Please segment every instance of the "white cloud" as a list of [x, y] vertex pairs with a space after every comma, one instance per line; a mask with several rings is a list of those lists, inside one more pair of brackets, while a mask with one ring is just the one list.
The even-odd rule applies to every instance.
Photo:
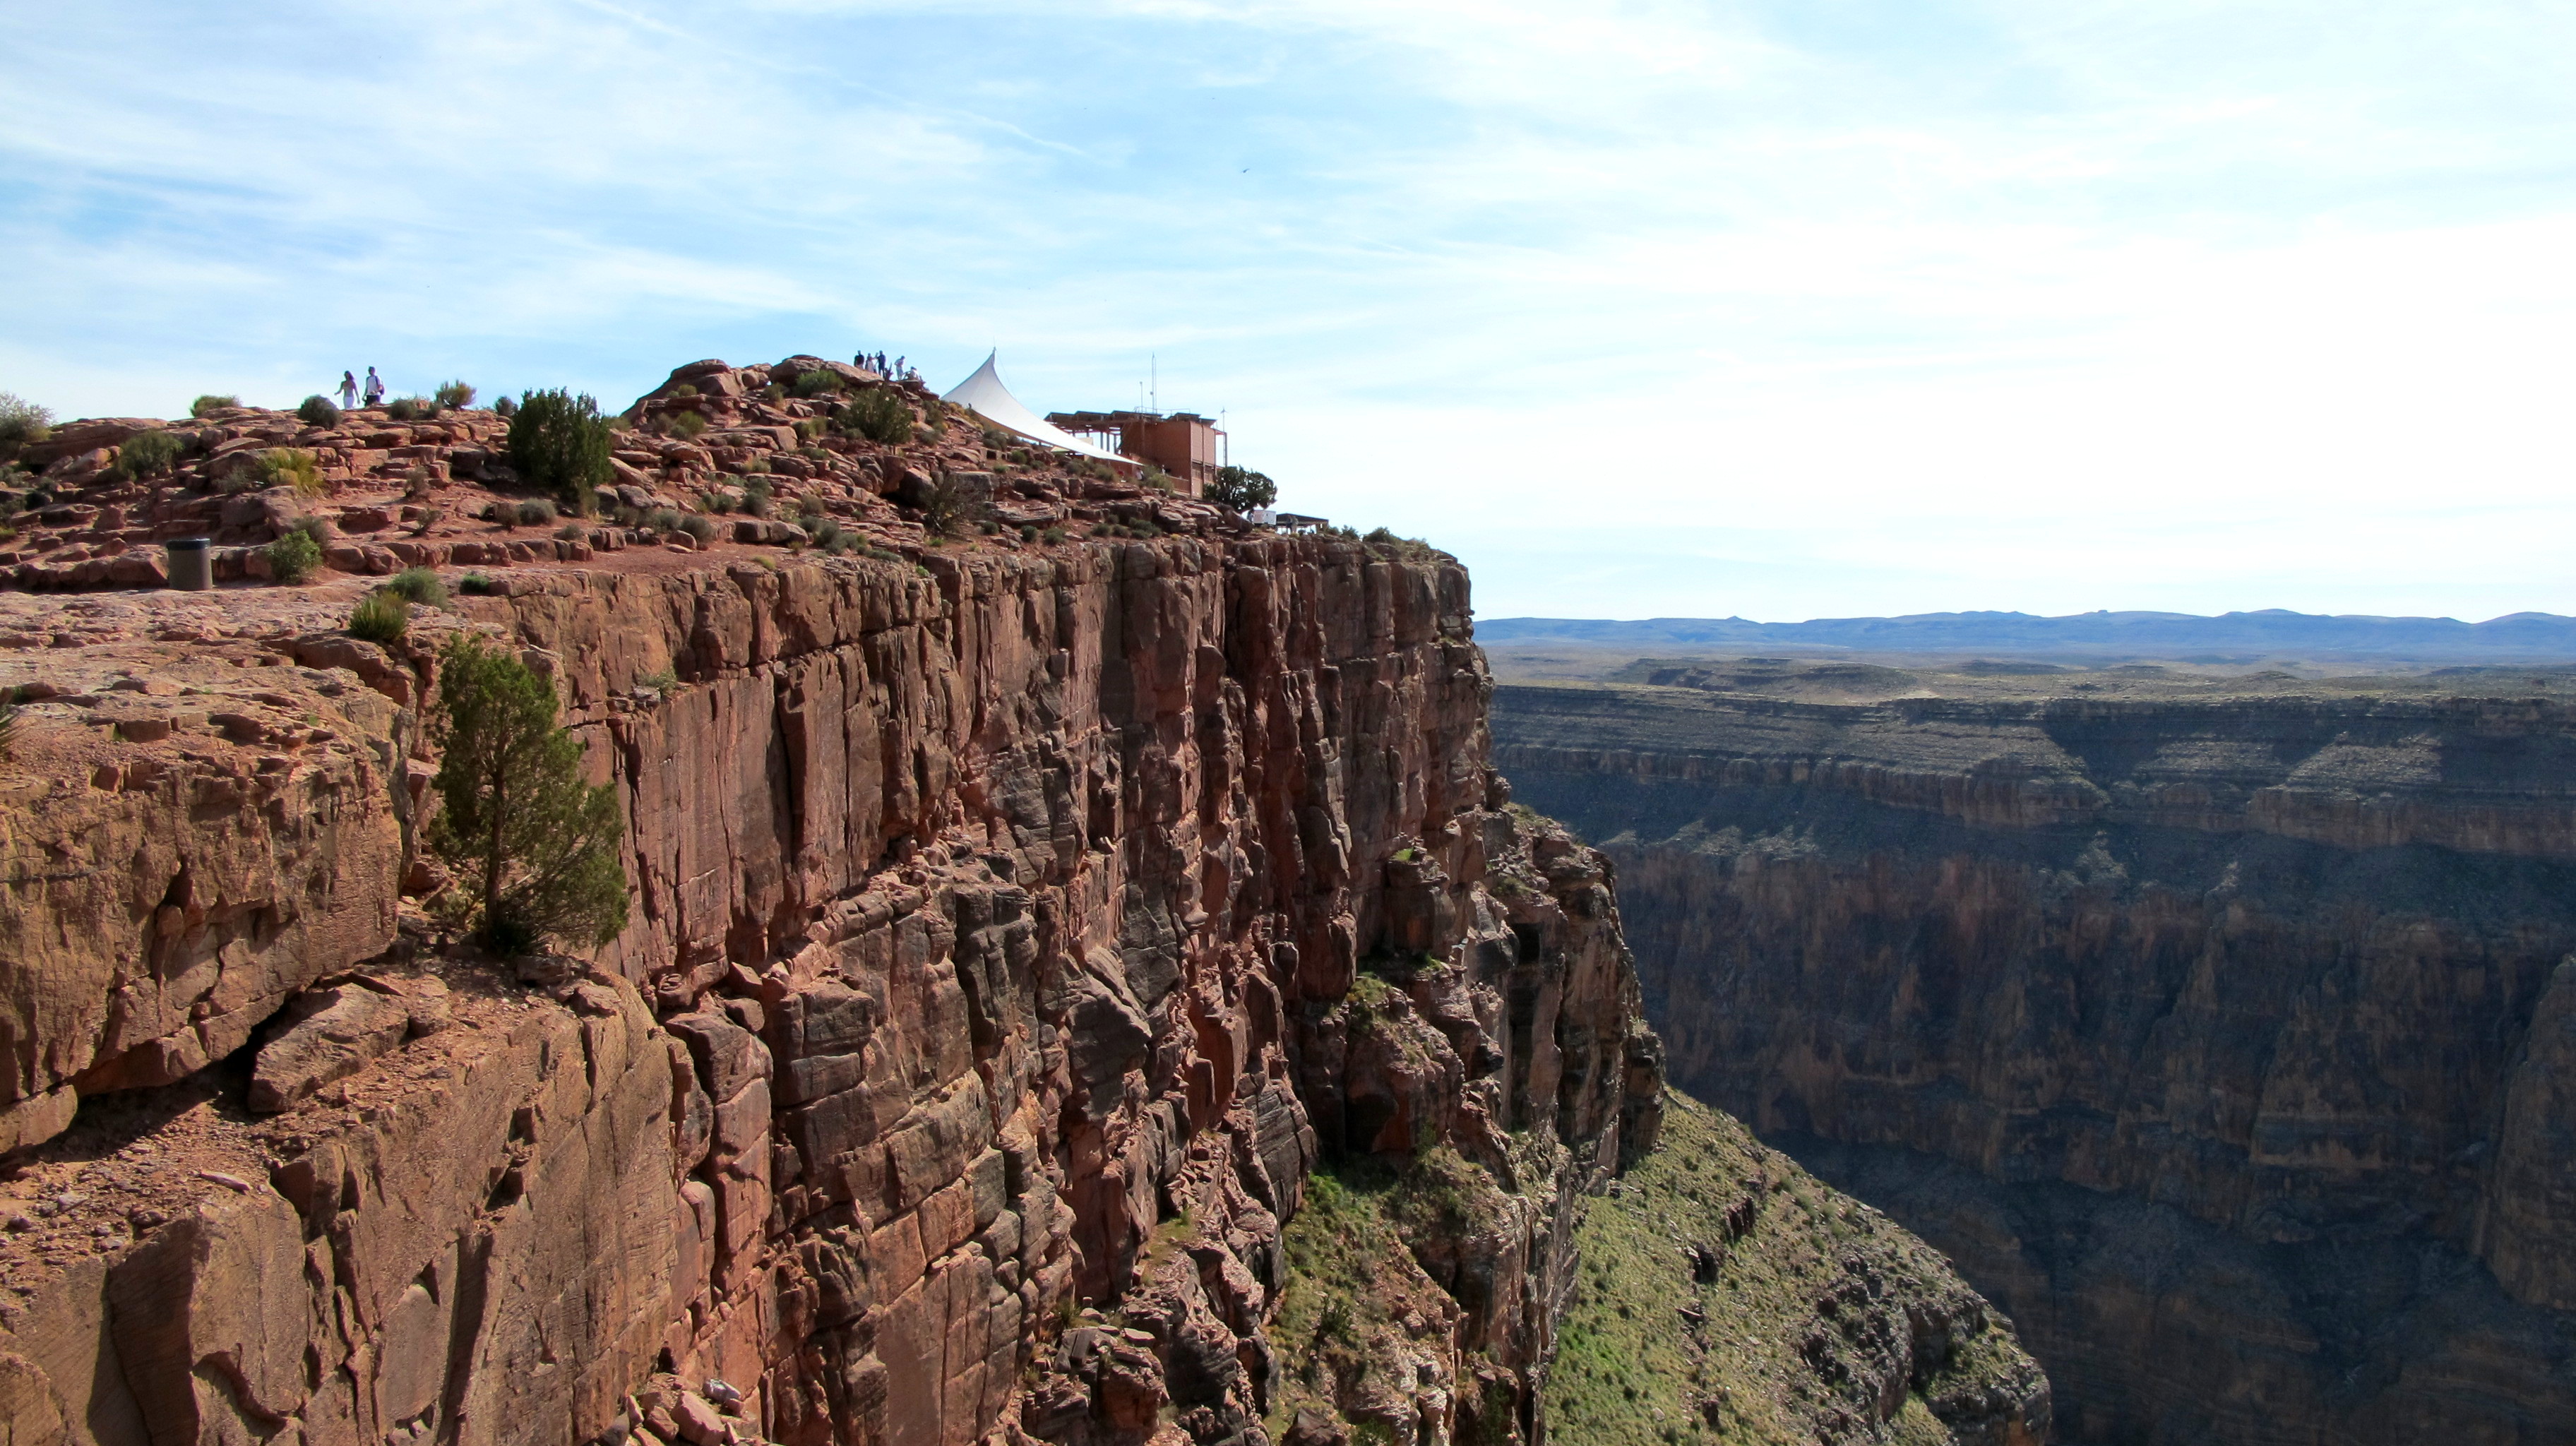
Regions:
[[484, 0], [434, 9], [102, 4], [28, 17], [0, 69], [0, 267], [23, 282], [0, 351], [0, 385], [78, 412], [176, 408], [209, 387], [291, 400], [359, 358], [500, 387], [563, 381], [619, 398], [693, 357], [887, 346], [945, 378], [1000, 343], [1014, 380], [1040, 406], [1123, 402], [1157, 355], [1167, 404], [1229, 411], [1238, 447], [1308, 505], [1457, 543], [1493, 600], [1572, 594], [1580, 612], [1802, 613], [1982, 606], [2423, 606], [2450, 596], [2576, 610], [2548, 543], [2568, 530], [2568, 279], [2576, 107], [2559, 74], [2576, 15], [2490, 0], [2440, 8], [2230, 0], [1560, 6], [1530, 3], [986, 4]]

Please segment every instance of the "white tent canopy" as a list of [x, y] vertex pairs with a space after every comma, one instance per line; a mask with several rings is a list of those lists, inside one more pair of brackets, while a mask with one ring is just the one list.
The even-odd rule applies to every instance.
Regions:
[[1004, 385], [997, 374], [997, 349], [971, 376], [943, 396], [943, 401], [967, 408], [992, 425], [1043, 444], [1132, 469], [1142, 465], [1134, 459], [1096, 445], [1057, 428], [1028, 410]]

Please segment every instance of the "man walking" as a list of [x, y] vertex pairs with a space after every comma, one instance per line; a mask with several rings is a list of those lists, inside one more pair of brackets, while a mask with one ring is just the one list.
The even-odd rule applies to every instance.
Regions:
[[365, 405], [370, 408], [377, 406], [382, 398], [385, 389], [374, 367], [370, 366], [368, 370], [364, 388]]
[[344, 370], [343, 377], [338, 389], [341, 407], [345, 410], [353, 409], [357, 406], [358, 386], [351, 372]]

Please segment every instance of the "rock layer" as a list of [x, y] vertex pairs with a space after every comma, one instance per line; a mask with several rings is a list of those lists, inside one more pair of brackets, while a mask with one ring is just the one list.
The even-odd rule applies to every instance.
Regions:
[[2567, 1282], [2565, 958], [2575, 942], [2564, 709], [2513, 700], [2110, 706], [2089, 701], [1824, 707], [1651, 689], [1503, 688], [1497, 696], [1497, 750], [1528, 797], [1606, 845], [1615, 860], [1650, 1014], [1668, 1042], [1675, 1076], [1940, 1245], [2013, 1316], [2057, 1383], [2060, 1428], [2082, 1441], [2395, 1442], [2434, 1430], [2478, 1440], [2535, 1441], [2576, 1429]]

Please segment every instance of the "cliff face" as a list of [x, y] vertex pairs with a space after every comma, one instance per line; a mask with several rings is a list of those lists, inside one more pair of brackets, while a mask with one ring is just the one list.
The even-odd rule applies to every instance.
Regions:
[[[430, 639], [350, 657], [354, 674], [294, 668], [295, 635], [244, 640], [204, 678], [153, 697], [165, 770], [91, 718], [137, 670], [36, 706], [21, 733], [128, 759], [113, 776], [39, 768], [40, 807], [14, 812], [13, 1089], [32, 1140], [63, 1131], [75, 1092], [97, 1104], [34, 1159], [41, 1189], [4, 1265], [22, 1304], [0, 1311], [0, 1393], [28, 1440], [571, 1440], [608, 1426], [653, 1370], [741, 1395], [727, 1427], [787, 1442], [1131, 1441], [1252, 1439], [1281, 1370], [1261, 1328], [1283, 1276], [1279, 1231], [1320, 1157], [1448, 1149], [1501, 1182], [1496, 1226], [1430, 1252], [1451, 1306], [1442, 1348], [1371, 1406], [1422, 1440], [1523, 1438], [1570, 1271], [1572, 1202], [1654, 1131], [1661, 1084], [1601, 869], [1585, 849], [1509, 814], [1484, 757], [1485, 682], [1455, 564], [1376, 557], [1347, 542], [1256, 539], [1067, 548], [1054, 554], [523, 576], [462, 607], [556, 669], [596, 769], [626, 793], [636, 913], [595, 974], [488, 1000], [451, 967], [360, 962], [391, 944], [402, 825], [420, 784], [390, 697], [423, 695]], [[276, 1000], [347, 979], [388, 998], [457, 994], [456, 1022], [260, 1124], [196, 1096], [120, 1113], [118, 1089], [214, 1087], [190, 1070], [288, 1024]], [[641, 1419], [698, 1439], [677, 1382], [644, 1391]], [[268, 685], [257, 743], [215, 694], [245, 676]], [[259, 780], [240, 811], [211, 805], [209, 777]], [[321, 719], [322, 688], [375, 713]], [[87, 843], [114, 867], [51, 870]]]
[[1529, 799], [1599, 841], [1619, 864], [1629, 937], [1676, 1077], [1941, 1246], [2014, 1317], [2057, 1384], [2060, 1427], [2083, 1441], [2400, 1442], [2442, 1434], [2531, 1442], [2576, 1430], [2566, 1131], [2568, 952], [2576, 943], [2566, 710], [2510, 701], [1805, 705], [1654, 689], [1503, 688], [1497, 700], [1497, 755]]

